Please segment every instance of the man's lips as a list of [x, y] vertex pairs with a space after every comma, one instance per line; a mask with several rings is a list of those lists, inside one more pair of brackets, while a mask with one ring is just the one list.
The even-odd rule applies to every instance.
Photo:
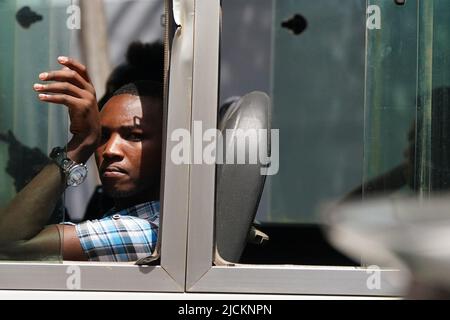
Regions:
[[102, 170], [101, 169], [101, 173], [102, 177], [110, 178], [119, 177], [126, 175], [127, 171], [121, 168], [122, 167], [114, 166], [109, 166]]

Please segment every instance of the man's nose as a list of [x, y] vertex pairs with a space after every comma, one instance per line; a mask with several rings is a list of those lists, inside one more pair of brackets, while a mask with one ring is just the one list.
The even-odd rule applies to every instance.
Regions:
[[121, 138], [119, 134], [112, 134], [109, 139], [106, 143], [103, 150], [103, 157], [106, 158], [122, 158], [123, 156], [122, 150], [121, 147]]

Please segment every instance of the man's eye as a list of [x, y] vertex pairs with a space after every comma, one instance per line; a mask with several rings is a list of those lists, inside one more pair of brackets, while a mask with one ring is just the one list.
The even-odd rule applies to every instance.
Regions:
[[141, 141], [143, 136], [142, 133], [131, 133], [128, 137], [129, 140], [134, 141]]

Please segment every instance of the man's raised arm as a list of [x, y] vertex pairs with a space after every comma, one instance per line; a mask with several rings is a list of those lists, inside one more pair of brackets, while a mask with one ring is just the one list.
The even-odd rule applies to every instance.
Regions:
[[[67, 157], [77, 163], [85, 163], [93, 153], [99, 142], [101, 133], [100, 132], [99, 115], [94, 88], [91, 83], [85, 66], [75, 60], [65, 57], [59, 57], [58, 62], [64, 66], [61, 70], [46, 72], [39, 75], [39, 79], [46, 84], [35, 84], [33, 89], [39, 93], [39, 99], [44, 102], [65, 105], [68, 109], [71, 122], [70, 130], [73, 135], [67, 146]], [[43, 230], [56, 204], [66, 187], [66, 182], [61, 170], [56, 164], [49, 164], [24, 188], [20, 191], [7, 207], [0, 211], [0, 247], [11, 244], [15, 242], [28, 245], [35, 243], [37, 239], [30, 240], [38, 235], [46, 235], [47, 231]], [[54, 226], [54, 230], [61, 229], [61, 226]], [[70, 229], [67, 236], [71, 236]]]

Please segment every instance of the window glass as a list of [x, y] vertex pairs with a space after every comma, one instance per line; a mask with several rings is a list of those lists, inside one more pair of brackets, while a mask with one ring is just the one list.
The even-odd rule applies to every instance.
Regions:
[[267, 220], [275, 222], [318, 223], [317, 208], [322, 202], [339, 199], [361, 182], [363, 145], [364, 87], [365, 2], [358, 0], [339, 2], [323, 0], [319, 1], [277, 1], [275, 7], [275, 30], [273, 66], [273, 126], [280, 129], [280, 173], [272, 177], [269, 183], [270, 193], [270, 210]]
[[[369, 29], [367, 33], [367, 74], [364, 159], [364, 184], [362, 190], [357, 190], [354, 195], [363, 192], [365, 197], [389, 193], [394, 194], [403, 194], [408, 193], [415, 188], [413, 173], [415, 162], [414, 156], [416, 128], [415, 121], [416, 117], [417, 77], [417, 2], [409, 1], [403, 6], [396, 5], [394, 1], [371, 1], [370, 5], [376, 5], [381, 10], [382, 24], [380, 29]], [[406, 170], [411, 170], [409, 179], [405, 177]]]
[[448, 121], [446, 110], [450, 93], [448, 89], [450, 78], [447, 70], [449, 46], [448, 18], [450, 13], [450, 5], [444, 1], [417, 2], [407, 1], [405, 5], [399, 6], [394, 3], [379, 1], [371, 1], [372, 5], [380, 6], [384, 24], [381, 29], [368, 32], [366, 100], [366, 120], [364, 178], [363, 192], [365, 197], [383, 194], [391, 196], [408, 194], [412, 195], [427, 196], [434, 192], [448, 191], [449, 178], [446, 145]]
[[[393, 257], [397, 258], [415, 274], [434, 274], [436, 268], [431, 268], [432, 262], [442, 260], [442, 251], [437, 250], [444, 241], [437, 236], [445, 224], [448, 208], [447, 195], [449, 184], [448, 137], [448, 109], [450, 100], [448, 63], [448, 56], [450, 47], [449, 34], [450, 2], [437, 0], [433, 1], [407, 1], [402, 5], [389, 1], [369, 1], [372, 17], [379, 15], [382, 23], [367, 30], [367, 57], [363, 185], [354, 195], [363, 195], [365, 202], [348, 217], [343, 216], [352, 212], [349, 208], [341, 213], [352, 232], [360, 233], [366, 241], [378, 241], [381, 250], [370, 252], [355, 244], [353, 253], [359, 252], [365, 264], [370, 265], [384, 260], [383, 264], [400, 265]], [[391, 258], [379, 259], [384, 252], [389, 252]], [[337, 242], [343, 244], [345, 237], [336, 236]], [[348, 249], [353, 246], [348, 242], [342, 248]], [[368, 202], [375, 197], [379, 202]]]
[[[163, 115], [164, 111], [164, 0], [101, 1], [49, 0], [30, 1], [20, 0], [0, 2], [0, 55], [2, 63], [0, 70], [0, 246], [0, 260], [45, 260], [134, 261], [149, 256], [156, 250], [158, 236]], [[47, 79], [38, 77], [43, 72], [50, 72]], [[50, 85], [44, 88], [33, 87], [35, 83]], [[77, 184], [83, 182], [78, 186], [65, 188], [65, 184]], [[138, 82], [136, 86], [129, 86], [118, 92], [125, 85]], [[61, 55], [75, 60], [58, 60]], [[55, 162], [65, 169], [60, 171]], [[59, 96], [61, 100], [49, 103]], [[83, 112], [87, 105], [91, 111]], [[63, 147], [57, 153], [55, 147]], [[97, 164], [94, 158], [94, 151], [97, 155]], [[48, 94], [42, 98], [37, 94]]]
[[[71, 32], [66, 26], [67, 15], [66, 10], [71, 1], [34, 1], [31, 5], [29, 1], [0, 1], [0, 59], [1, 63], [0, 76], [0, 182], [0, 205], [3, 215], [9, 203], [46, 164], [48, 160], [47, 156], [53, 146], [66, 144], [68, 128], [67, 113], [63, 108], [56, 106], [49, 106], [39, 101], [33, 90], [33, 84], [38, 81], [38, 75], [45, 70], [57, 67], [56, 56], [69, 53]], [[62, 221], [64, 209], [63, 202], [59, 200], [52, 214], [45, 218], [50, 222]], [[60, 259], [59, 246], [53, 248], [50, 253], [50, 259]], [[10, 245], [2, 241], [1, 247]], [[19, 223], [20, 217], [15, 220]], [[2, 223], [4, 217], [0, 217]]]
[[[358, 265], [361, 261], [347, 261], [331, 248], [322, 235], [319, 210], [324, 203], [387, 197], [418, 196], [425, 199], [433, 194], [447, 191], [449, 187], [448, 116], [447, 108], [450, 100], [448, 64], [450, 4], [446, 1], [405, 1], [359, 0], [340, 2], [327, 0], [313, 1], [242, 1], [223, 1], [223, 26], [221, 60], [221, 103], [219, 115], [219, 127], [246, 105], [245, 101], [229, 97], [242, 96], [253, 90], [266, 91], [272, 104], [270, 117], [272, 129], [279, 129], [279, 141], [271, 140], [272, 162], [274, 153], [279, 152], [278, 171], [266, 177], [264, 192], [259, 202], [260, 180], [250, 180], [253, 174], [249, 166], [248, 172], [239, 172], [240, 184], [227, 187], [222, 184], [225, 171], [220, 164], [217, 171], [216, 235], [219, 251], [223, 257], [250, 263], [277, 263]], [[259, 243], [266, 236], [251, 228], [255, 198], [257, 208], [256, 227], [270, 238], [264, 245], [255, 245], [247, 241]], [[253, 105], [263, 105], [263, 100], [254, 100]], [[239, 101], [226, 110], [229, 101]], [[247, 227], [251, 231], [245, 239]], [[227, 189], [240, 191], [226, 193]]]
[[449, 31], [450, 3], [443, 1], [437, 0], [430, 3], [420, 3], [418, 10], [420, 19], [419, 46], [418, 53], [417, 132], [416, 160], [418, 169], [416, 183], [421, 194], [426, 196], [433, 192], [444, 192], [448, 190], [450, 182], [448, 154], [447, 148], [449, 135], [448, 130], [449, 125], [448, 110], [450, 99], [450, 74], [448, 70], [449, 63], [448, 55], [450, 51]]
[[[270, 239], [262, 246], [248, 244], [240, 262], [256, 263], [353, 264], [336, 253], [322, 237], [317, 210], [325, 202], [343, 199], [362, 182], [364, 141], [365, 19], [366, 1], [354, 0], [337, 2], [331, 0], [309, 1], [228, 1], [223, 1], [223, 24], [221, 52], [221, 69], [219, 127], [226, 116], [226, 106], [255, 90], [264, 92], [269, 96], [272, 105], [269, 117], [272, 129], [278, 130], [279, 138], [271, 141], [273, 173], [266, 176], [264, 191], [260, 201], [255, 203], [258, 210], [256, 217], [257, 229], [266, 233]], [[225, 248], [239, 237], [219, 231], [226, 228], [226, 222], [233, 225], [233, 232], [244, 234], [248, 223], [242, 216], [255, 214], [249, 203], [259, 198], [259, 181], [249, 179], [249, 175], [240, 174], [239, 186], [228, 186], [242, 192], [227, 197], [229, 205], [228, 210], [220, 210], [226, 196], [218, 180], [216, 232], [220, 250]], [[216, 179], [224, 179], [220, 165]], [[251, 239], [261, 240], [251, 232]]]

